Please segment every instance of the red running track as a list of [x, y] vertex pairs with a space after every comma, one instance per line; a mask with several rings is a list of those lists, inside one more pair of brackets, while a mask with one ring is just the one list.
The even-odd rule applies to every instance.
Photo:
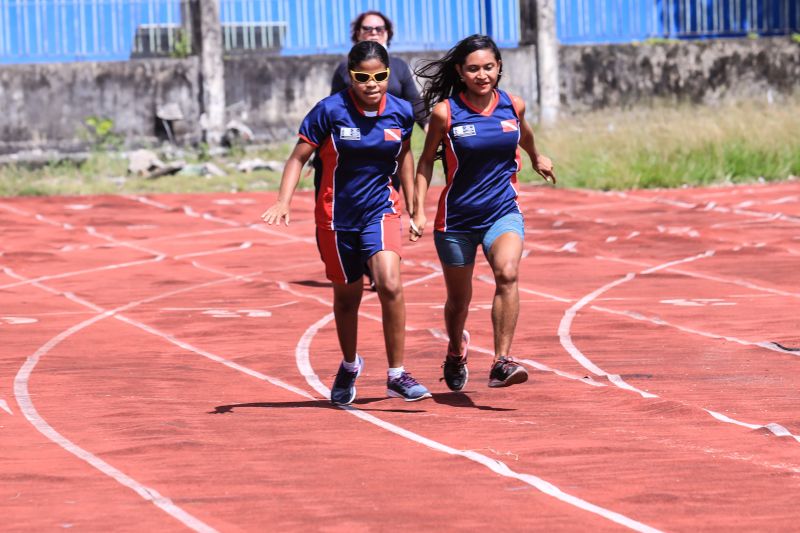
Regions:
[[521, 314], [513, 352], [531, 371], [529, 383], [506, 389], [486, 388], [491, 345], [490, 306], [494, 288], [485, 261], [480, 257], [469, 327], [472, 335], [471, 380], [464, 394], [449, 393], [441, 381], [443, 287], [431, 238], [405, 246], [403, 267], [408, 313], [407, 367], [435, 393], [433, 399], [411, 404], [384, 397], [385, 365], [377, 299], [368, 292], [363, 304], [359, 346], [367, 364], [353, 408], [332, 408], [324, 398], [340, 358], [330, 308], [331, 293], [314, 245], [311, 193], [296, 195], [292, 226], [278, 230], [260, 225], [259, 216], [273, 194], [0, 199], [0, 334], [0, 530], [33, 531], [72, 528], [88, 531], [194, 530], [217, 531], [546, 530], [797, 530], [800, 490], [799, 345], [800, 183], [790, 181], [771, 185], [610, 193], [530, 187], [520, 191], [528, 235], [521, 275]]

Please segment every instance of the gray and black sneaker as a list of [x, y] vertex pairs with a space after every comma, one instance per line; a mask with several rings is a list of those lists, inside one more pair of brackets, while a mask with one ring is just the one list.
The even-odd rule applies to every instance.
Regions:
[[528, 378], [527, 370], [523, 366], [509, 358], [503, 357], [499, 357], [493, 364], [490, 373], [488, 387], [505, 387], [525, 382]]
[[352, 373], [346, 369], [342, 363], [339, 368], [330, 393], [330, 402], [336, 405], [348, 405], [353, 402], [356, 396], [356, 392], [355, 381], [362, 371], [364, 366], [364, 359], [357, 355], [357, 360], [359, 364], [358, 371]]
[[446, 384], [451, 391], [458, 392], [462, 390], [468, 382], [469, 372], [467, 366], [467, 354], [470, 337], [468, 332], [464, 330], [462, 336], [462, 346], [463, 350], [462, 354], [456, 354], [448, 353], [442, 366], [443, 370], [443, 378]]
[[419, 383], [412, 377], [410, 373], [404, 371], [399, 377], [391, 379], [387, 379], [387, 396], [401, 398], [408, 402], [421, 400], [432, 396], [428, 389]]

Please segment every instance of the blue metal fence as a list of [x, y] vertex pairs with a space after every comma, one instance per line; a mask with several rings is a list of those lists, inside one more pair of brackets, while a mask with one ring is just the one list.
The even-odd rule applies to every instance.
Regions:
[[[488, 33], [503, 47], [517, 47], [520, 34], [520, 0], [219, 0], [225, 48], [230, 52], [257, 49], [288, 55], [316, 53], [343, 53], [350, 48], [350, 21], [365, 10], [380, 10], [396, 23], [392, 51], [412, 51], [450, 48], [460, 38], [473, 33]], [[0, 0], [0, 64], [92, 60], [124, 60], [134, 56], [168, 54], [181, 44], [181, 0]], [[562, 44], [582, 44], [628, 42], [653, 38], [698, 38], [724, 36], [787, 34], [800, 31], [800, 0], [556, 0], [557, 35]]]
[[561, 44], [588, 44], [629, 42], [657, 38], [699, 38], [744, 36], [749, 34], [768, 35], [779, 35], [800, 31], [800, 0], [558, 0], [556, 5], [557, 13], [557, 34]]

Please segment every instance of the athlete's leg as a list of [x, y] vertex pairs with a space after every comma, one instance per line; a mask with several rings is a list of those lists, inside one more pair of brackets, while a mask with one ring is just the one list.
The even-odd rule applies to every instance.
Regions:
[[447, 294], [444, 310], [445, 326], [449, 337], [448, 354], [463, 354], [464, 329], [472, 296], [472, 278], [477, 247], [480, 241], [480, 234], [451, 233], [437, 231], [433, 233], [437, 251], [443, 270]]
[[463, 266], [450, 266], [442, 264], [443, 272], [447, 293], [447, 297], [444, 308], [444, 318], [446, 330], [449, 338], [448, 353], [457, 354], [462, 354], [464, 350], [463, 343], [464, 331], [472, 295], [472, 277], [474, 269], [474, 262]]
[[397, 368], [403, 366], [404, 358], [405, 326], [405, 304], [402, 283], [400, 273], [400, 257], [396, 252], [383, 250], [376, 253], [369, 259], [368, 264], [372, 272], [382, 311], [384, 338], [389, 368]]
[[345, 361], [352, 363], [356, 361], [358, 320], [358, 313], [363, 291], [362, 281], [360, 279], [351, 283], [333, 283], [333, 290], [334, 296], [333, 307], [338, 339]]
[[494, 240], [487, 255], [488, 260], [493, 272], [496, 286], [492, 308], [492, 322], [494, 334], [494, 341], [495, 359], [508, 356], [512, 342], [519, 313], [518, 273], [523, 247], [523, 241], [519, 234], [512, 232], [507, 232], [502, 234]]

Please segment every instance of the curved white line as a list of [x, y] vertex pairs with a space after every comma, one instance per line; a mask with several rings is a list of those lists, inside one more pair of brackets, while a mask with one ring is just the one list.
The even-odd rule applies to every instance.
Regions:
[[[345, 411], [363, 420], [402, 437], [432, 449], [449, 455], [463, 457], [479, 464], [500, 475], [520, 481], [533, 487], [547, 495], [636, 531], [647, 532], [655, 532], [659, 530], [625, 516], [564, 492], [556, 486], [534, 475], [516, 472], [500, 461], [471, 450], [459, 450], [400, 427], [351, 406], [339, 406]], [[330, 398], [330, 390], [319, 380], [310, 363], [309, 350], [311, 341], [318, 331], [334, 319], [333, 313], [329, 313], [308, 328], [298, 343], [295, 353], [297, 367], [311, 387], [326, 398]]]
[[34, 427], [47, 438], [65, 450], [86, 462], [96, 469], [137, 493], [142, 498], [152, 503], [191, 529], [200, 532], [215, 532], [216, 530], [176, 505], [168, 498], [163, 496], [155, 490], [144, 485], [74, 443], [62, 435], [46, 422], [34, 407], [28, 388], [29, 379], [39, 360], [62, 341], [77, 332], [112, 315], [115, 311], [106, 311], [63, 331], [38, 349], [33, 355], [29, 357], [16, 375], [14, 381], [14, 393], [21, 412]]
[[[28, 384], [31, 374], [41, 358], [66, 338], [99, 321], [131, 308], [180, 293], [237, 280], [240, 276], [232, 276], [226, 279], [216, 280], [174, 290], [145, 299], [129, 303], [112, 310], [107, 310], [60, 333], [49, 341], [28, 358], [15, 377], [14, 384], [15, 397], [22, 413], [33, 426], [46, 437], [64, 449], [135, 492], [189, 527], [197, 531], [210, 532], [217, 531], [191, 515], [154, 490], [147, 487], [71, 441], [59, 433], [42, 418], [34, 407], [28, 389]], [[75, 297], [69, 299], [97, 310], [97, 306]], [[36, 287], [45, 287], [36, 281]], [[47, 288], [51, 292], [58, 292], [53, 289]], [[70, 294], [62, 293], [69, 298]]]
[[[600, 295], [613, 288], [635, 278], [636, 274], [630, 273], [622, 278], [609, 283], [599, 288], [582, 298], [568, 309], [564, 314], [558, 328], [558, 332], [561, 344], [570, 355], [583, 367], [597, 375], [606, 377], [619, 388], [633, 391], [645, 398], [657, 398], [657, 395], [641, 390], [628, 384], [617, 374], [609, 374], [597, 366], [576, 347], [572, 341], [570, 332], [572, 323], [578, 311]], [[650, 274], [672, 266], [712, 256], [714, 252], [708, 251], [701, 254], [665, 263], [643, 270], [641, 274]]]

